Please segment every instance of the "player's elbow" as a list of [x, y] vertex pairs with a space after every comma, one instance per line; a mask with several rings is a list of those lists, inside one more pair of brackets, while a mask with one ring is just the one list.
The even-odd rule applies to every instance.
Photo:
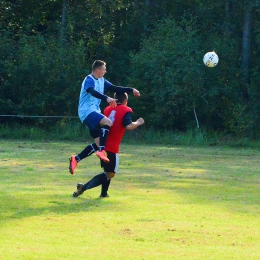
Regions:
[[130, 125], [128, 125], [124, 128], [127, 130], [128, 130], [128, 131], [133, 129], [134, 128]]
[[126, 126], [126, 130], [129, 130], [127, 131], [132, 130], [133, 130], [137, 127], [135, 123], [132, 123]]

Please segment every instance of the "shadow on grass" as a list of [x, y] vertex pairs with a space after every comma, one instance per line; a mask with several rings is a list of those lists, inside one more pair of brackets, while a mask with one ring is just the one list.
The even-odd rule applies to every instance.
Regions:
[[[46, 216], [55, 214], [56, 215], [63, 215], [85, 212], [89, 212], [98, 209], [99, 212], [110, 211], [115, 203], [118, 209], [119, 202], [114, 201], [106, 198], [92, 198], [89, 196], [75, 198], [68, 196], [60, 195], [50, 196], [42, 194], [28, 193], [24, 193], [24, 195], [18, 197], [14, 195], [4, 194], [5, 195], [0, 194], [1, 199], [7, 201], [8, 203], [2, 204], [0, 216], [1, 216], [1, 222], [10, 220], [19, 219], [37, 216]], [[38, 202], [39, 200], [45, 204], [41, 206]]]

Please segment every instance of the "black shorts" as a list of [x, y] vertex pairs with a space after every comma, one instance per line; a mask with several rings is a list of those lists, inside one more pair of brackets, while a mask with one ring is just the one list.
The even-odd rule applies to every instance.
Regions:
[[116, 173], [119, 166], [119, 157], [118, 153], [111, 153], [113, 152], [105, 151], [107, 152], [107, 156], [110, 161], [109, 163], [108, 161], [108, 163], [101, 160], [101, 166], [104, 170], [106, 172], [112, 172]]

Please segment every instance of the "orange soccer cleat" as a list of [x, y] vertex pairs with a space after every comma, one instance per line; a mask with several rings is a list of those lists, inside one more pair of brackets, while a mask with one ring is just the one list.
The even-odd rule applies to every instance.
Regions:
[[106, 162], [110, 162], [111, 161], [107, 158], [107, 154], [105, 150], [101, 150], [103, 151], [97, 151], [96, 155], [102, 160]]
[[75, 156], [71, 156], [70, 159], [69, 170], [71, 174], [74, 174], [75, 170], [75, 169], [77, 166], [77, 162]]

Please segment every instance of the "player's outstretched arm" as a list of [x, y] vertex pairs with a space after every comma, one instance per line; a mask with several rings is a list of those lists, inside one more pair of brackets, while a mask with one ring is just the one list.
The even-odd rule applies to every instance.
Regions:
[[129, 94], [129, 93], [133, 93], [134, 96], [138, 97], [140, 96], [140, 92], [137, 89], [129, 87], [118, 86], [110, 85], [109, 88], [106, 88], [110, 91], [112, 91], [118, 93], [123, 93], [125, 92]]
[[139, 118], [139, 119], [134, 122], [133, 122], [130, 124], [126, 126], [126, 130], [133, 130], [140, 126], [141, 125], [145, 124], [144, 123], [144, 119], [143, 118]]

